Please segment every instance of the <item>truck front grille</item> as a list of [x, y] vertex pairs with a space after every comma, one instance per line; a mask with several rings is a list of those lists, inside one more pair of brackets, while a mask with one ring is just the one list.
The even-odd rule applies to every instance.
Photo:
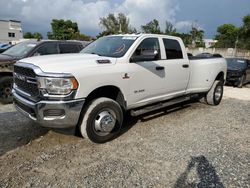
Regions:
[[34, 70], [29, 68], [17, 66], [15, 64], [14, 68], [14, 72], [25, 76], [35, 78], [36, 76], [35, 72], [33, 71]]
[[14, 82], [15, 84], [18, 88], [19, 89], [31, 95], [31, 97], [35, 98], [39, 96], [39, 92], [38, 87], [36, 81], [36, 75], [34, 71], [32, 69], [24, 67], [16, 66], [15, 64], [14, 69]]

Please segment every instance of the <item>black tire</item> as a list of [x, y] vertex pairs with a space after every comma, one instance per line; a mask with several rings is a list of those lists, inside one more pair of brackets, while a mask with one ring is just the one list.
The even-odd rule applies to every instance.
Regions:
[[215, 105], [219, 105], [222, 99], [223, 95], [223, 81], [216, 80], [213, 84], [211, 88], [207, 94], [206, 93], [205, 100], [207, 104], [215, 106]]
[[94, 100], [89, 103], [85, 108], [82, 113], [82, 121], [79, 122], [79, 127], [81, 134], [83, 137], [88, 139], [95, 143], [104, 143], [111, 140], [117, 136], [118, 135], [122, 125], [123, 121], [123, 113], [122, 109], [119, 104], [115, 101], [111, 99], [103, 97]]
[[244, 74], [243, 74], [240, 79], [238, 84], [237, 85], [238, 88], [242, 88], [242, 87], [244, 84], [246, 79], [246, 75]]
[[7, 104], [12, 103], [13, 99], [12, 90], [13, 82], [13, 78], [10, 76], [6, 76], [1, 78], [0, 79], [0, 102], [4, 104]]

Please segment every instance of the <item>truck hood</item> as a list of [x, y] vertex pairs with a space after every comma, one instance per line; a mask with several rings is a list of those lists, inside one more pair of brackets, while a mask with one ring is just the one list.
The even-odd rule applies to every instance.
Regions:
[[[93, 54], [75, 53], [77, 54], [65, 54], [53, 55], [39, 56], [28, 58], [23, 59], [19, 61], [19, 62], [32, 64], [41, 68], [43, 72], [58, 73], [71, 73], [73, 69], [78, 69], [89, 67], [105, 66], [115, 64], [116, 62], [116, 58], [115, 58], [100, 56]], [[108, 60], [111, 62], [107, 64], [100, 64], [96, 61], [99, 60]]]
[[20, 58], [17, 57], [11, 56], [10, 56], [2, 54], [0, 54], [0, 66], [2, 64], [6, 64], [6, 62], [10, 62], [8, 63], [13, 62], [13, 63]]

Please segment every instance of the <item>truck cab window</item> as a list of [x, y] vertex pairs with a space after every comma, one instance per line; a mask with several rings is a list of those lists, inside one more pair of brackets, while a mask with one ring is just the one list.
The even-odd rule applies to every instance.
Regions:
[[167, 59], [183, 59], [183, 56], [181, 47], [178, 41], [177, 40], [169, 39], [163, 39], [164, 44], [166, 53]]
[[159, 43], [158, 38], [145, 38], [140, 44], [135, 51], [132, 57], [133, 60], [134, 58], [134, 61], [142, 61], [157, 60], [161, 59], [160, 48], [160, 47]]

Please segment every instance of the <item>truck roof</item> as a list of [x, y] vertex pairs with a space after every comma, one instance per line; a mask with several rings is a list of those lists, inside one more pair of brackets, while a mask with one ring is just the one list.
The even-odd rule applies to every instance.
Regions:
[[130, 34], [122, 34], [108, 35], [111, 36], [124, 36], [139, 37], [147, 36], [150, 37], [166, 37], [174, 39], [180, 39], [180, 37], [170, 36], [172, 35], [157, 34], [143, 33], [134, 33]]

